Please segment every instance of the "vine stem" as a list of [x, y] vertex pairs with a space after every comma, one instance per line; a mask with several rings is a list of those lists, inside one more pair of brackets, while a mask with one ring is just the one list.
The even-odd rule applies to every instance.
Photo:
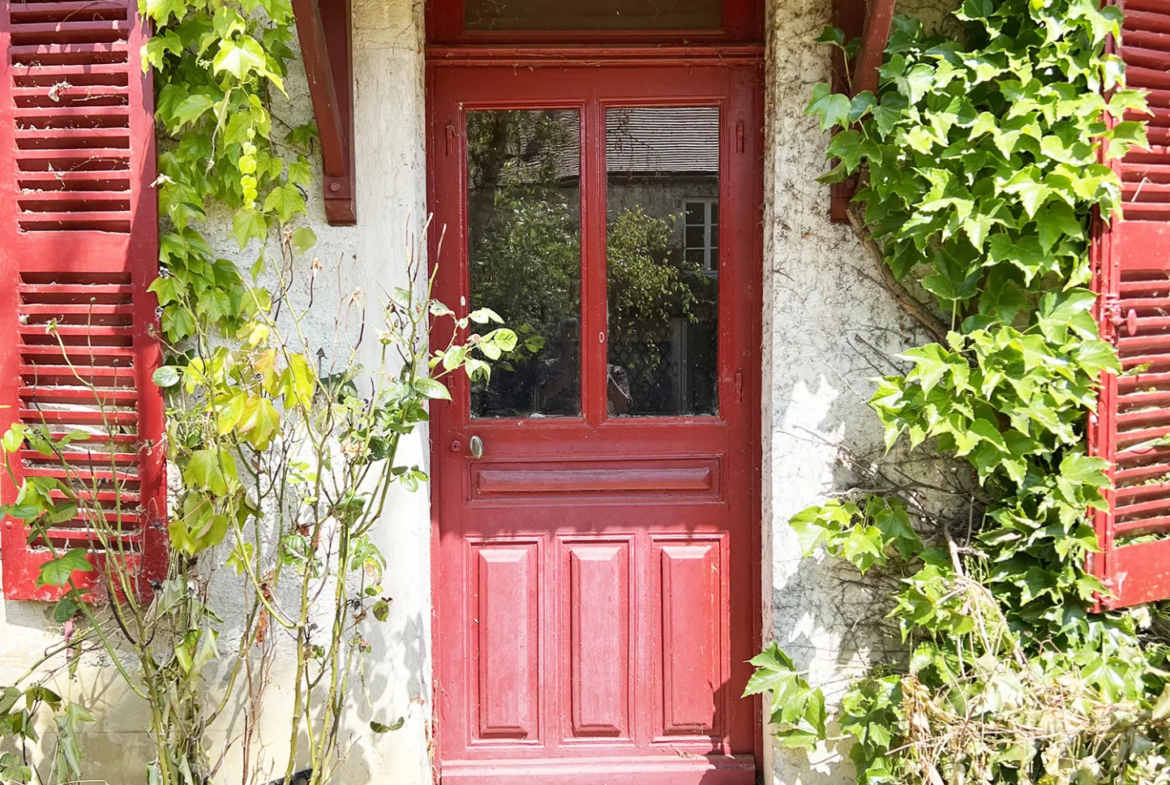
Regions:
[[850, 205], [847, 211], [849, 222], [859, 242], [874, 262], [879, 276], [877, 283], [893, 297], [901, 309], [912, 318], [938, 342], [945, 344], [949, 329], [929, 308], [918, 300], [894, 277], [893, 272], [885, 261], [884, 254], [865, 222], [858, 205]]

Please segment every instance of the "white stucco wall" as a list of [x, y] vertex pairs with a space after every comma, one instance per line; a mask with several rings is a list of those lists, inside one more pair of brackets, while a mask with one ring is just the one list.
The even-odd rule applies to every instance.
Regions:
[[[405, 254], [425, 218], [425, 162], [421, 4], [405, 0], [355, 0], [354, 9], [358, 226], [332, 228], [325, 223], [319, 188], [310, 191], [309, 220], [320, 240], [315, 253], [324, 267], [316, 288], [316, 302], [324, 304], [308, 322], [309, 339], [327, 347], [333, 339], [336, 310], [340, 297], [362, 288], [372, 306], [382, 291], [405, 284]], [[387, 507], [391, 511], [375, 532], [379, 547], [390, 557], [383, 586], [393, 601], [388, 622], [371, 629], [373, 653], [368, 659], [363, 684], [355, 691], [350, 726], [361, 743], [348, 751], [341, 780], [350, 783], [390, 782], [413, 785], [429, 782], [430, 588], [430, 514], [427, 492], [401, 493]], [[143, 731], [150, 720], [141, 701], [126, 694], [109, 665], [96, 656], [84, 659], [75, 681], [59, 680], [57, 687], [83, 699], [101, 718], [87, 737], [84, 753], [87, 779], [120, 784], [145, 782], [144, 762], [153, 755]], [[51, 606], [40, 603], [0, 602], [0, 685], [9, 684], [62, 635], [51, 619]], [[254, 782], [263, 783], [283, 773], [287, 743], [292, 655], [277, 657], [254, 747], [259, 751]], [[211, 605], [226, 619], [220, 646], [224, 658], [230, 657], [240, 639], [240, 593], [232, 570], [218, 569], [210, 584]], [[243, 728], [243, 714], [234, 706], [213, 730], [211, 739], [220, 747], [229, 741], [222, 782], [239, 782], [239, 736]], [[274, 113], [291, 126], [310, 120], [311, 111], [303, 72], [295, 64], [288, 80], [289, 101], [275, 104]], [[213, 215], [207, 230], [219, 254], [249, 266], [258, 248], [240, 251], [230, 235], [231, 218]], [[421, 427], [403, 446], [402, 460], [426, 466], [429, 461], [426, 429]], [[405, 715], [403, 729], [373, 738], [367, 723], [375, 716], [387, 723]], [[309, 276], [307, 268], [297, 271], [302, 295]], [[227, 553], [214, 553], [204, 562], [222, 565]], [[367, 338], [364, 345], [374, 348], [377, 341]]]
[[[874, 389], [873, 378], [896, 372], [896, 354], [923, 340], [912, 322], [876, 282], [872, 260], [860, 247], [849, 226], [829, 221], [829, 188], [814, 181], [829, 168], [825, 156], [830, 137], [820, 132], [816, 119], [802, 115], [814, 85], [830, 80], [829, 47], [813, 41], [831, 21], [831, 4], [823, 0], [770, 0], [767, 33], [764, 288], [763, 510], [765, 547], [764, 607], [772, 610], [764, 629], [832, 700], [868, 659], [901, 656], [901, 648], [878, 635], [875, 627], [889, 609], [887, 595], [859, 579], [856, 571], [838, 562], [802, 558], [797, 538], [787, 522], [792, 515], [841, 491], [857, 487], [856, 465], [887, 463], [880, 424], [867, 402]], [[821, 749], [809, 755], [772, 744], [770, 767], [775, 785], [832, 785], [851, 781], [846, 748]], [[897, 12], [914, 15], [934, 30], [955, 22], [945, 10], [957, 5], [946, 0], [899, 0]], [[918, 465], [914, 474], [937, 480], [941, 466]]]
[[[831, 18], [829, 0], [769, 0], [765, 178], [763, 471], [764, 481], [764, 635], [775, 638], [817, 682], [836, 688], [872, 645], [863, 622], [873, 615], [873, 598], [839, 567], [801, 558], [787, 520], [793, 513], [850, 484], [838, 458], [843, 447], [862, 455], [881, 453], [878, 425], [865, 403], [872, 387], [867, 380], [890, 370], [887, 359], [907, 345], [910, 327], [886, 295], [867, 276], [871, 264], [847, 228], [828, 222], [828, 188], [817, 183], [828, 140], [802, 112], [813, 85], [829, 77], [828, 49], [811, 41]], [[358, 225], [349, 229], [325, 225], [319, 191], [311, 192], [310, 221], [320, 240], [316, 253], [326, 269], [316, 296], [329, 302], [360, 287], [370, 297], [404, 282], [404, 252], [425, 217], [423, 45], [420, 3], [409, 0], [354, 0]], [[389, 623], [378, 627], [365, 684], [355, 696], [354, 730], [364, 741], [348, 753], [343, 784], [421, 785], [430, 781], [430, 514], [426, 492], [398, 496], [376, 536], [389, 561], [384, 585], [393, 600]], [[103, 719], [88, 741], [89, 778], [138, 783], [150, 747], [141, 732], [147, 719], [137, 701], [125, 699], [108, 669], [91, 659], [69, 687], [103, 712]], [[0, 602], [0, 685], [17, 675], [61, 634], [43, 604]], [[278, 660], [260, 729], [261, 769], [280, 775], [287, 730], [287, 679], [281, 671]], [[803, 755], [767, 747], [775, 784], [842, 782], [838, 756], [831, 750], [812, 756], [821, 763], [809, 767]], [[238, 624], [229, 611], [239, 603], [233, 580], [225, 574], [212, 583], [213, 604], [227, 615], [223, 652], [234, 646]], [[289, 103], [276, 112], [292, 125], [310, 117], [303, 75], [293, 69]], [[251, 262], [255, 249], [240, 254], [229, 236], [230, 218], [211, 227], [223, 255]], [[405, 728], [370, 740], [367, 723], [374, 714], [387, 721], [406, 715]], [[327, 344], [334, 331], [333, 313], [324, 308], [310, 326], [313, 338]], [[427, 462], [427, 433], [421, 428], [405, 447], [422, 465]], [[215, 733], [220, 744], [239, 734], [240, 714], [231, 712]], [[233, 770], [237, 743], [230, 748], [225, 770]], [[340, 263], [340, 293], [333, 283]]]

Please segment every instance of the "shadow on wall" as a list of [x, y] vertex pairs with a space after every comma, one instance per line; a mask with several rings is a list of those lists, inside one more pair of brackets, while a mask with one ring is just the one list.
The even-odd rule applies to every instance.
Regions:
[[[426, 761], [415, 749], [426, 742], [411, 742], [407, 734], [426, 734], [427, 715], [424, 695], [429, 649], [423, 617], [419, 613], [394, 625], [377, 625], [368, 636], [373, 649], [364, 672], [359, 667], [351, 675], [351, 701], [340, 733], [342, 758], [335, 782], [368, 783], [381, 781], [376, 772], [384, 772], [393, 761], [403, 766], [401, 782], [416, 781], [408, 769]], [[55, 689], [91, 707], [100, 720], [83, 738], [82, 765], [85, 780], [123, 785], [146, 781], [146, 764], [154, 758], [154, 746], [146, 732], [151, 720], [148, 705], [128, 690], [104, 654], [86, 654], [75, 679], [55, 684]], [[291, 680], [295, 654], [290, 647], [278, 648], [260, 721], [254, 728], [253, 752], [256, 762], [249, 782], [255, 785], [283, 779], [291, 713]], [[231, 703], [222, 721], [207, 734], [214, 760], [219, 759], [224, 782], [240, 782], [242, 740], [252, 721], [246, 694]], [[46, 617], [48, 606], [34, 603], [7, 603], [6, 612], [9, 628], [21, 626], [37, 631], [52, 631], [54, 625]], [[234, 655], [233, 640], [221, 639], [220, 670], [209, 674], [208, 685], [226, 686], [227, 664]], [[370, 721], [392, 724], [405, 715], [404, 728], [378, 735], [371, 730]], [[303, 751], [309, 741], [303, 732], [298, 744]], [[46, 775], [53, 764], [49, 761], [41, 766]], [[310, 763], [304, 758], [296, 761], [302, 769]], [[426, 772], [419, 771], [419, 782], [427, 781]]]

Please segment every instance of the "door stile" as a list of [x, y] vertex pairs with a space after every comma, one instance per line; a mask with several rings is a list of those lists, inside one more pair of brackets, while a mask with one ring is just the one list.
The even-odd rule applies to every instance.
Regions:
[[581, 220], [582, 250], [582, 377], [582, 413], [589, 426], [598, 428], [606, 416], [607, 354], [606, 209], [606, 180], [604, 151], [604, 111], [596, 96], [591, 96], [582, 106]]
[[[736, 547], [751, 548], [750, 571], [733, 571], [729, 578], [731, 603], [727, 620], [733, 628], [751, 630], [747, 652], [732, 648], [730, 685], [746, 684], [753, 670], [747, 661], [762, 646], [761, 541], [760, 433], [762, 397], [762, 358], [761, 337], [763, 265], [762, 258], [762, 206], [750, 200], [763, 197], [763, 166], [762, 91], [757, 87], [763, 71], [759, 65], [730, 69], [726, 154], [730, 181], [752, 184], [750, 188], [732, 189], [721, 187], [730, 209], [740, 214], [760, 216], [754, 221], [736, 222], [731, 250], [740, 261], [732, 283], [746, 307], [730, 308], [731, 298], [726, 298], [720, 319], [727, 328], [756, 339], [743, 344], [741, 356], [728, 367], [733, 376], [725, 394], [735, 401], [736, 421], [733, 426], [732, 449], [740, 453], [741, 459], [733, 463], [746, 469], [747, 477], [727, 479], [735, 485], [751, 489], [745, 496], [734, 500], [731, 515], [752, 522], [749, 536], [740, 540]], [[759, 704], [739, 700], [739, 693], [726, 687], [724, 700], [728, 711], [729, 738], [750, 733], [757, 749], [757, 760], [762, 760], [763, 738]], [[719, 337], [730, 345], [728, 334]]]

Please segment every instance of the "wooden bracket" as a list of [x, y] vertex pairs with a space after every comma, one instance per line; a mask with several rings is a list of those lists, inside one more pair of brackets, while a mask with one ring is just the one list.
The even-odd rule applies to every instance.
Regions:
[[[840, 51], [834, 52], [833, 67], [833, 91], [854, 96], [867, 90], [876, 95], [884, 51], [889, 39], [895, 8], [895, 0], [835, 0], [833, 9], [837, 26], [843, 30], [846, 42], [861, 37], [861, 48], [852, 65], [852, 81], [848, 77], [850, 65]], [[846, 180], [831, 186], [830, 215], [832, 222], [848, 222], [847, 210], [859, 182], [854, 174]]]
[[323, 167], [323, 183], [326, 218], [331, 225], [352, 225], [356, 223], [355, 156], [353, 113], [353, 76], [351, 15], [351, 0], [292, 0], [295, 18], [313, 107], [320, 139]]

